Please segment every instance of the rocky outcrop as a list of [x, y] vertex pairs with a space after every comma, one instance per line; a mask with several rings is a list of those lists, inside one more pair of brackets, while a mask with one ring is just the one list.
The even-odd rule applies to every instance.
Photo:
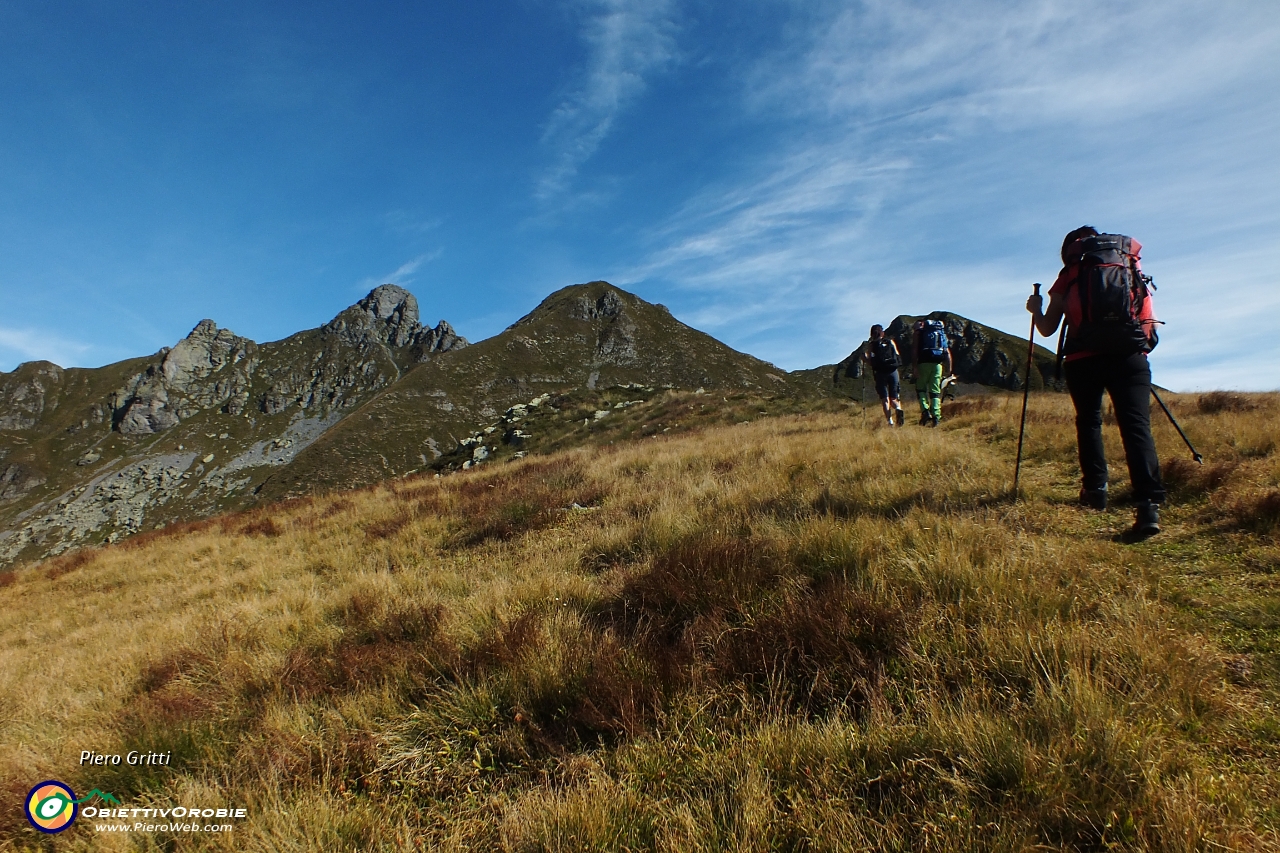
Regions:
[[401, 287], [381, 286], [323, 326], [262, 345], [204, 319], [172, 347], [147, 357], [98, 368], [65, 370], [45, 361], [23, 364], [11, 373], [0, 373], [0, 563], [52, 554], [88, 542], [113, 541], [134, 531], [254, 502], [253, 491], [357, 407], [420, 363], [468, 345], [444, 320], [431, 329], [419, 324], [417, 300]]
[[456, 334], [450, 324], [441, 319], [435, 328], [421, 327], [410, 345], [414, 362], [425, 362], [434, 354], [460, 349], [468, 345], [467, 340]]
[[161, 432], [204, 410], [220, 408], [232, 415], [241, 414], [248, 402], [252, 376], [256, 363], [257, 344], [226, 329], [220, 330], [212, 320], [204, 319], [174, 348], [161, 351], [162, 360], [131, 378], [125, 386], [113, 394], [110, 402], [115, 428], [123, 434], [140, 436]]
[[163, 387], [151, 391], [146, 397], [133, 397], [124, 405], [117, 427], [122, 434], [138, 436], [154, 434], [176, 426], [180, 420], [169, 408]]
[[207, 319], [201, 321], [190, 334], [165, 355], [160, 372], [167, 390], [181, 395], [184, 405], [179, 406], [178, 416], [183, 419], [196, 411], [225, 406], [228, 414], [236, 415], [241, 413], [248, 401], [252, 376], [257, 364], [258, 345], [251, 340], [236, 335], [227, 329], [219, 329], [213, 321]]
[[64, 371], [59, 366], [47, 361], [21, 363], [11, 374], [0, 373], [0, 430], [29, 430], [37, 424], [47, 405], [57, 403], [49, 399], [48, 392], [63, 381]]
[[391, 348], [409, 348], [422, 360], [434, 353], [460, 348], [467, 345], [467, 341], [457, 335], [449, 324], [442, 321], [433, 329], [420, 325], [417, 300], [410, 292], [396, 285], [386, 284], [376, 288], [356, 304], [345, 310], [322, 328], [324, 332], [335, 335], [356, 346], [374, 343]]
[[6, 466], [0, 465], [0, 501], [8, 501], [21, 497], [46, 482], [45, 476], [39, 472], [23, 464], [15, 463]]
[[[984, 325], [947, 312], [933, 312], [927, 317], [944, 322], [954, 361], [953, 371], [962, 383], [1019, 391], [1023, 388], [1026, 365], [1026, 342]], [[884, 330], [897, 343], [905, 368], [910, 369], [913, 340], [913, 327], [918, 317], [899, 315]], [[1055, 356], [1043, 347], [1037, 347], [1031, 383], [1032, 388], [1040, 389], [1052, 384]], [[856, 378], [870, 375], [870, 370], [862, 359], [865, 342], [835, 367], [835, 377], [838, 381], [841, 375]]]

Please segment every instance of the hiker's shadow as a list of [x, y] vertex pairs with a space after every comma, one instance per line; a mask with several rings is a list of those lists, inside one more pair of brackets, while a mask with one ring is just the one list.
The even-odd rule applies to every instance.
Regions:
[[1146, 541], [1156, 535], [1156, 533], [1137, 531], [1130, 529], [1117, 534], [1113, 534], [1108, 537], [1111, 541], [1123, 544], [1137, 544]]

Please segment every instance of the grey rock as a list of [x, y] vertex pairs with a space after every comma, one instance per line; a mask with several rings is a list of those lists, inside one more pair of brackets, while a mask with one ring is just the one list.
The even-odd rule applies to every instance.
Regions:
[[0, 501], [7, 501], [21, 497], [46, 482], [46, 478], [39, 472], [23, 464], [13, 463], [0, 470]]
[[45, 361], [23, 363], [10, 373], [0, 373], [0, 430], [28, 430], [36, 426], [45, 410], [56, 403], [49, 398], [49, 392], [63, 382], [64, 372], [58, 365]]
[[418, 320], [418, 306], [416, 298], [406, 290], [394, 284], [384, 284], [374, 289], [355, 305], [345, 310], [323, 327], [324, 331], [337, 335], [355, 344], [374, 342], [393, 347], [402, 347], [411, 344], [420, 327]]
[[623, 300], [615, 290], [608, 290], [594, 300], [585, 296], [577, 298], [572, 304], [569, 313], [572, 318], [584, 320], [594, 320], [604, 318], [616, 318], [623, 314], [625, 307]]
[[177, 415], [167, 409], [167, 401], [163, 399], [132, 399], [127, 406], [118, 426], [119, 432], [126, 435], [150, 435], [176, 426], [179, 422]]
[[436, 327], [432, 328], [421, 327], [415, 335], [411, 344], [411, 350], [414, 361], [419, 362], [427, 361], [434, 354], [456, 350], [467, 346], [468, 342], [465, 338], [458, 336], [451, 326], [445, 320], [440, 320]]

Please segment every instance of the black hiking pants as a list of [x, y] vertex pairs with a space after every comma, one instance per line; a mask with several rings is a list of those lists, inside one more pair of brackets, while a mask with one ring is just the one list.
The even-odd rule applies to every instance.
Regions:
[[1091, 356], [1064, 363], [1065, 379], [1075, 407], [1079, 457], [1083, 488], [1096, 490], [1105, 488], [1109, 480], [1102, 435], [1102, 397], [1104, 390], [1110, 396], [1124, 447], [1134, 498], [1139, 501], [1163, 502], [1165, 494], [1150, 424], [1151, 371], [1146, 356], [1139, 353], [1128, 356]]

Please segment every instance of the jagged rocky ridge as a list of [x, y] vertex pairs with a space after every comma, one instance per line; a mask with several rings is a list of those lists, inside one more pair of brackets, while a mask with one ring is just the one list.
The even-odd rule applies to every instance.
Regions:
[[55, 553], [86, 541], [114, 541], [158, 521], [195, 517], [246, 503], [235, 495], [283, 465], [345, 415], [415, 365], [468, 345], [444, 320], [433, 328], [419, 324], [417, 300], [403, 288], [385, 284], [320, 328], [261, 345], [203, 319], [183, 341], [152, 356], [94, 370], [64, 369], [48, 363], [23, 364], [0, 381], [0, 565], [24, 554]]
[[[260, 345], [204, 319], [184, 340], [156, 354], [94, 369], [61, 368], [46, 362], [24, 364], [0, 377], [0, 571], [17, 561], [44, 557], [81, 545], [113, 542], [134, 533], [310, 492], [364, 485], [416, 471], [459, 468], [517, 456], [529, 447], [573, 439], [556, 407], [571, 404], [588, 433], [628, 419], [617, 407], [645, 401], [628, 412], [650, 411], [666, 389], [721, 391], [797, 401], [789, 410], [805, 410], [804, 399], [848, 396], [851, 385], [863, 384], [857, 351], [840, 365], [790, 373], [739, 352], [676, 320], [667, 310], [601, 281], [560, 289], [499, 335], [469, 346], [446, 322], [422, 327], [415, 298], [401, 287], [385, 284], [320, 327]], [[952, 315], [946, 315], [962, 380], [1016, 389], [1025, 342]], [[894, 335], [908, 335], [911, 318], [902, 317], [889, 327]], [[581, 409], [585, 400], [605, 400], [611, 412]]]

